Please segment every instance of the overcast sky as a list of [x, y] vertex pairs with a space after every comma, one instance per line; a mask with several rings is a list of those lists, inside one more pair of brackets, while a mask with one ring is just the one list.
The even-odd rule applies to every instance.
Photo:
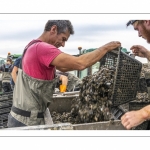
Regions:
[[[71, 35], [64, 48], [59, 48], [64, 52], [71, 54], [79, 54], [78, 47], [79, 45], [84, 49], [92, 48], [96, 48], [101, 46], [111, 41], [119, 41], [122, 43], [122, 47], [127, 48], [127, 50], [130, 50], [130, 47], [135, 44], [142, 45], [149, 49], [150, 45], [143, 39], [138, 37], [138, 32], [134, 30], [132, 26], [126, 27], [126, 24], [128, 20], [137, 18], [137, 15], [132, 14], [0, 14], [0, 57], [6, 57], [7, 53], [10, 52], [13, 54], [21, 54], [23, 50], [27, 43], [34, 39], [38, 38], [42, 33], [46, 22], [51, 19], [69, 19], [72, 23], [74, 27], [75, 33], [74, 35]], [[135, 57], [139, 60], [143, 62], [147, 62], [147, 59], [142, 59]], [[143, 16], [138, 14], [138, 19], [143, 19]], [[146, 17], [148, 16], [144, 16], [144, 18]]]

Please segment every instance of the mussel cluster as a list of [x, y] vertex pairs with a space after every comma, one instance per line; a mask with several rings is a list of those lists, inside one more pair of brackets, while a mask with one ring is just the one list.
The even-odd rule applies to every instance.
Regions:
[[93, 75], [87, 76], [82, 79], [82, 83], [80, 87], [79, 97], [74, 98], [72, 101], [71, 112], [68, 113], [64, 112], [63, 114], [55, 113], [57, 112], [52, 112], [52, 116], [53, 120], [54, 123], [67, 122], [69, 122], [73, 124], [84, 123], [98, 122], [102, 121], [106, 121], [110, 120], [111, 115], [110, 111], [110, 107], [112, 104], [111, 99], [113, 87], [114, 78], [116, 69], [115, 67], [111, 67], [107, 68], [106, 67], [102, 67], [99, 71], [95, 72]]
[[146, 63], [142, 64], [141, 76], [140, 74], [141, 77], [145, 77], [145, 73], [148, 72], [150, 72], [150, 64], [149, 63]]
[[[146, 91], [142, 92], [138, 91], [136, 97], [136, 101], [142, 102], [147, 101], [149, 101], [148, 94]], [[150, 72], [150, 64], [148, 63], [144, 63], [143, 65], [142, 63], [142, 68], [140, 77], [143, 78], [145, 78], [145, 73]]]
[[140, 102], [147, 101], [148, 99], [148, 93], [146, 92], [142, 93], [137, 93], [136, 98], [136, 100]]

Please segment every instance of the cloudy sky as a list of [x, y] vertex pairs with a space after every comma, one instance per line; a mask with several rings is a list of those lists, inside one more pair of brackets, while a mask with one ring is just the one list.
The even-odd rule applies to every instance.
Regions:
[[[38, 38], [42, 33], [46, 22], [50, 19], [69, 19], [72, 23], [74, 27], [75, 33], [74, 35], [71, 35], [64, 48], [59, 48], [64, 52], [71, 54], [79, 54], [78, 47], [80, 45], [83, 49], [94, 48], [99, 47], [111, 41], [119, 41], [122, 43], [122, 47], [127, 48], [127, 50], [130, 50], [130, 47], [135, 44], [142, 45], [149, 49], [150, 45], [143, 39], [138, 37], [138, 33], [130, 25], [127, 29], [126, 24], [128, 20], [137, 18], [142, 19], [148, 16], [148, 14], [143, 16], [144, 15], [128, 14], [41, 14], [0, 14], [0, 57], [6, 57], [7, 53], [10, 52], [13, 54], [21, 54], [23, 50], [27, 43], [34, 39]], [[143, 62], [147, 62], [147, 60], [135, 57], [139, 60]]]

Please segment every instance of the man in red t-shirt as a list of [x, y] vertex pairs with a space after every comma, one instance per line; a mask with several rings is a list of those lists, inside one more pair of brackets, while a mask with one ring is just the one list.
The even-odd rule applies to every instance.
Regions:
[[38, 40], [40, 41], [30, 46], [27, 51], [23, 59], [23, 66], [22, 66], [25, 73], [32, 77], [39, 79], [46, 80], [52, 80], [54, 77], [55, 71], [55, 67], [52, 65], [51, 64], [54, 59], [60, 54], [62, 53], [59, 49], [54, 46], [44, 42], [41, 41], [43, 40]]
[[45, 124], [45, 112], [47, 108], [51, 101], [56, 80], [55, 77], [55, 70], [57, 69], [63, 72], [75, 70], [82, 70], [94, 64], [98, 61], [108, 52], [116, 48], [121, 46], [121, 43], [117, 41], [114, 41], [100, 47], [96, 50], [92, 52], [87, 53], [77, 57], [64, 53], [57, 48], [64, 47], [66, 42], [71, 34], [74, 34], [73, 26], [69, 20], [48, 20], [45, 26], [44, 31], [40, 37], [35, 40], [31, 41], [26, 47], [23, 54], [22, 59], [22, 69], [18, 69], [18, 73], [13, 95], [13, 105], [10, 113], [8, 117], [8, 127], [28, 126], [37, 125], [41, 125]]

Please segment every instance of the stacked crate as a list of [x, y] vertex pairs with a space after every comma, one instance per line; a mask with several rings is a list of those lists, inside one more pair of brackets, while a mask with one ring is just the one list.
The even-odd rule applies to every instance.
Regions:
[[13, 93], [11, 92], [7, 93], [0, 94], [0, 128], [6, 128], [7, 126], [8, 119], [8, 115], [10, 111], [12, 106], [12, 103]]

